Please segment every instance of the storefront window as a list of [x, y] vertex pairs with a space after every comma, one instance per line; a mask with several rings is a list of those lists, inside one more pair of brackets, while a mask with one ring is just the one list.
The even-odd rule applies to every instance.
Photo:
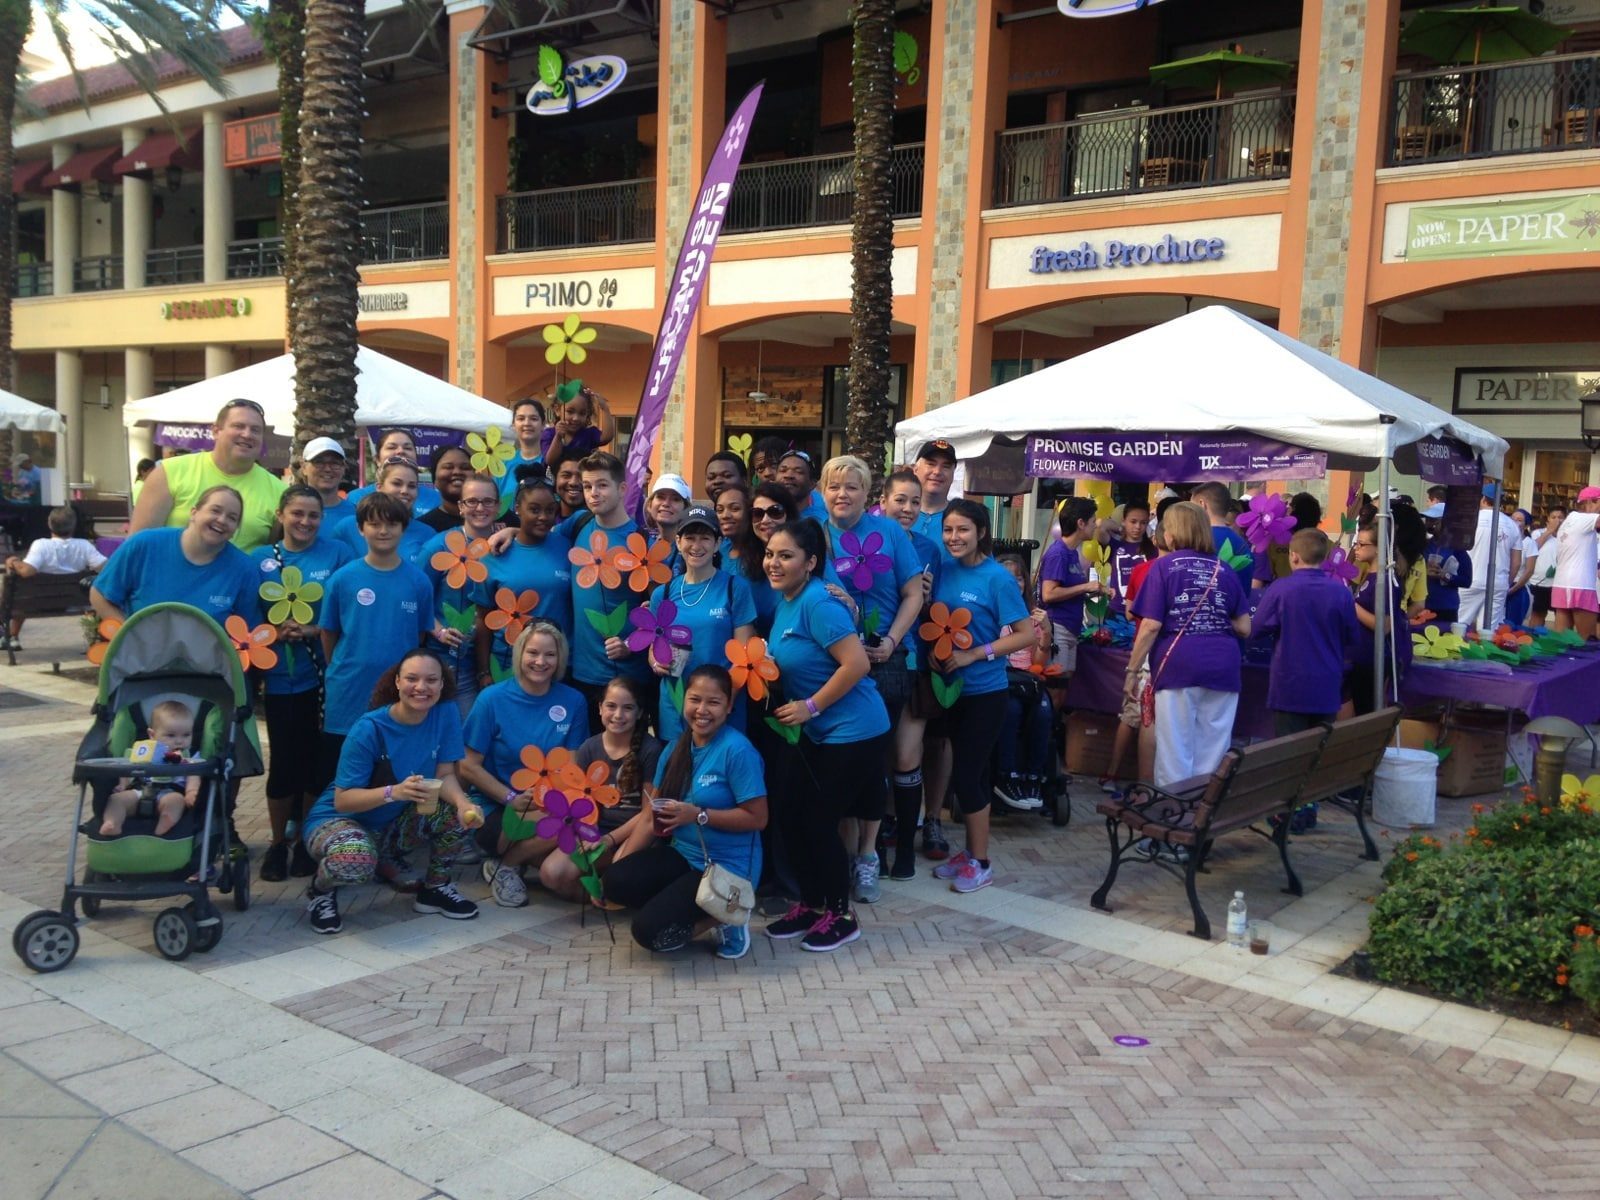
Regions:
[[1540, 520], [1550, 508], [1558, 506], [1570, 511], [1580, 489], [1588, 485], [1591, 455], [1586, 451], [1541, 451], [1536, 452], [1534, 494], [1530, 497], [1524, 497], [1524, 507], [1529, 507]]

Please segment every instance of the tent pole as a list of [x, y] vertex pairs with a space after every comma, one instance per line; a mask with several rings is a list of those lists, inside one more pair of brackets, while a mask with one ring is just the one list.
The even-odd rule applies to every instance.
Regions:
[[[1388, 613], [1391, 595], [1392, 561], [1392, 523], [1389, 494], [1390, 480], [1390, 460], [1386, 453], [1379, 465], [1378, 500], [1376, 531], [1378, 558], [1374, 595], [1375, 636], [1374, 641], [1374, 712], [1385, 708], [1385, 677], [1388, 648], [1397, 629], [1400, 615]], [[1394, 629], [1388, 628], [1386, 617], [1395, 621]]]
[[1495, 592], [1496, 553], [1498, 538], [1498, 523], [1500, 512], [1500, 482], [1497, 480], [1487, 488], [1491, 502], [1487, 536], [1489, 540], [1486, 563], [1485, 596], [1477, 624], [1478, 631], [1493, 630], [1493, 600]]

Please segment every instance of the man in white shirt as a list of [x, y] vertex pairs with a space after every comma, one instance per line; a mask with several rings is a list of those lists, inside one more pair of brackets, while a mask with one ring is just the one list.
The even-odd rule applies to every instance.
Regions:
[[[98, 572], [108, 559], [90, 541], [72, 536], [76, 527], [76, 513], [69, 507], [64, 506], [50, 511], [46, 521], [52, 537], [36, 539], [29, 548], [25, 557], [9, 556], [4, 565], [6, 570], [23, 578], [41, 574], [72, 574], [82, 572]], [[0, 648], [21, 649], [17, 641], [25, 618], [14, 617], [0, 639]]]
[[[1460, 620], [1467, 625], [1494, 630], [1504, 622], [1506, 597], [1510, 580], [1519, 571], [1521, 555], [1521, 535], [1514, 521], [1498, 511], [1492, 498], [1487, 494], [1482, 497], [1474, 542], [1470, 555], [1472, 566], [1472, 582], [1460, 594]], [[1489, 577], [1491, 530], [1494, 529], [1494, 578]]]
[[1600, 549], [1597, 545], [1596, 523], [1600, 520], [1600, 487], [1589, 486], [1579, 492], [1574, 511], [1564, 520], [1555, 536], [1557, 546], [1555, 570], [1550, 599], [1554, 628], [1558, 631], [1575, 630], [1587, 640], [1595, 636], [1600, 603], [1597, 599], [1597, 565], [1600, 561]]

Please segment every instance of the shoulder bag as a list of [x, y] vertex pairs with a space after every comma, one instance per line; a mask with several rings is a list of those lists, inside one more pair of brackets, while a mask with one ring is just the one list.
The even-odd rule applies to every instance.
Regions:
[[719, 923], [742, 926], [748, 923], [755, 904], [755, 888], [752, 882], [713, 861], [710, 856], [698, 822], [695, 827], [706, 863], [695, 897], [696, 906]]

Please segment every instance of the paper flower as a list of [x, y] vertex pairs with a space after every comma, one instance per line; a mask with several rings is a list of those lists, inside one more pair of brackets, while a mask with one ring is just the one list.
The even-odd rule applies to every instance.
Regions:
[[1437, 660], [1446, 660], [1459, 658], [1466, 642], [1456, 634], [1442, 631], [1436, 626], [1431, 625], [1412, 635], [1414, 657]]
[[739, 456], [748, 468], [753, 446], [753, 434], [747, 434], [732, 435], [727, 440], [727, 446], [728, 450]]
[[595, 340], [597, 334], [594, 328], [581, 326], [579, 314], [569, 314], [561, 324], [551, 324], [543, 327], [542, 334], [547, 346], [545, 352], [546, 362], [553, 366], [566, 362], [579, 366], [586, 360], [588, 351], [583, 347]]
[[768, 684], [780, 678], [778, 664], [768, 656], [767, 642], [759, 637], [751, 637], [743, 643], [730, 638], [723, 647], [730, 664], [730, 672], [735, 689], [744, 688], [754, 702], [764, 701], [768, 694]]
[[122, 621], [114, 618], [106, 618], [99, 621], [95, 628], [95, 632], [99, 640], [88, 646], [86, 653], [87, 660], [97, 666], [101, 664], [112, 640], [122, 625]]
[[632, 571], [638, 563], [625, 547], [610, 547], [605, 534], [597, 529], [590, 536], [587, 548], [574, 546], [569, 552], [569, 561], [578, 569], [575, 580], [580, 588], [592, 588], [598, 583], [605, 588], [621, 587], [623, 571]]
[[467, 581], [482, 582], [488, 578], [488, 569], [481, 560], [491, 552], [487, 539], [475, 539], [469, 543], [461, 529], [451, 529], [445, 535], [445, 549], [435, 552], [429, 561], [433, 569], [445, 573], [445, 582], [451, 589], [461, 589]]
[[507, 644], [513, 644], [531, 619], [540, 601], [538, 592], [530, 588], [518, 594], [505, 586], [497, 589], [494, 596], [496, 608], [484, 617], [486, 627], [495, 632], [502, 632]]
[[506, 474], [508, 461], [515, 455], [516, 449], [511, 443], [504, 440], [502, 432], [498, 426], [490, 425], [481, 436], [474, 432], [467, 434], [466, 441], [472, 468], [476, 471], [489, 473], [492, 477], [499, 478]]
[[929, 609], [929, 619], [920, 626], [919, 635], [922, 640], [933, 644], [933, 657], [940, 660], [948, 659], [955, 649], [968, 649], [972, 644], [972, 636], [968, 628], [972, 615], [968, 609], [958, 608], [952, 611], [942, 602], [934, 602]]
[[577, 397], [583, 389], [583, 381], [579, 378], [572, 378], [558, 385], [554, 390], [555, 402], [558, 406], [563, 406]]
[[1044, 678], [1053, 678], [1061, 675], [1063, 671], [1060, 665], [1052, 662], [1047, 664], [1031, 663], [1028, 669], [1031, 674]]
[[1254, 561], [1252, 554], [1246, 551], [1236, 551], [1231, 543], [1226, 542], [1218, 549], [1218, 557], [1223, 564], [1231, 569], [1239, 570], [1252, 566]]
[[307, 625], [314, 619], [314, 612], [310, 605], [323, 597], [324, 590], [320, 582], [305, 582], [299, 567], [287, 566], [280, 571], [278, 579], [264, 581], [259, 588], [259, 597], [273, 605], [267, 612], [267, 622], [277, 626], [288, 620]]
[[853, 531], [846, 531], [840, 535], [839, 544], [843, 554], [834, 560], [834, 568], [841, 578], [858, 592], [865, 592], [870, 589], [876, 576], [891, 571], [893, 567], [892, 559], [882, 552], [884, 540], [881, 533], [873, 530], [863, 540]]
[[678, 609], [672, 601], [663, 598], [657, 611], [653, 612], [647, 605], [642, 605], [627, 614], [635, 629], [624, 641], [631, 651], [637, 652], [648, 649], [652, 658], [662, 665], [671, 665], [673, 647], [688, 647], [692, 641], [692, 633], [687, 626], [674, 624]]
[[1109, 565], [1111, 551], [1109, 546], [1102, 544], [1097, 540], [1088, 540], [1080, 547], [1079, 552], [1086, 566], [1098, 574]]
[[601, 836], [595, 825], [599, 813], [593, 801], [583, 796], [569, 801], [566, 795], [559, 791], [552, 790], [545, 793], [540, 805], [546, 815], [540, 818], [535, 829], [538, 837], [555, 839], [558, 849], [563, 853], [571, 854], [580, 841], [592, 843], [599, 841]]
[[224, 627], [230, 637], [239, 656], [242, 667], [247, 670], [253, 667], [266, 670], [275, 666], [278, 660], [276, 652], [269, 648], [277, 636], [277, 630], [270, 624], [263, 624], [251, 629], [242, 617], [235, 614], [227, 617]]
[[1593, 805], [1600, 802], [1600, 775], [1591, 775], [1584, 779], [1569, 773], [1562, 776], [1560, 784], [1560, 803], [1563, 809], [1571, 810], [1581, 805]]
[[1359, 572], [1358, 564], [1353, 561], [1343, 547], [1336, 546], [1331, 549], [1321, 565], [1322, 571], [1348, 584], [1355, 582]]
[[1499, 648], [1515, 653], [1520, 651], [1521, 647], [1531, 645], [1534, 639], [1531, 635], [1519, 631], [1508, 625], [1503, 625], [1496, 629], [1492, 636], [1493, 643]]
[[571, 787], [574, 791], [582, 788], [583, 774], [576, 764], [571, 751], [563, 747], [552, 748], [547, 754], [536, 746], [525, 746], [519, 756], [523, 766], [513, 773], [509, 781], [513, 788], [531, 793], [536, 802], [550, 790]]
[[669, 562], [673, 547], [667, 539], [659, 539], [651, 546], [643, 533], [636, 532], [628, 535], [626, 546], [626, 558], [631, 561], [631, 565], [623, 566], [623, 558], [619, 557], [618, 564], [624, 572], [628, 572], [628, 587], [635, 592], [646, 592], [654, 584], [664, 584], [671, 581], [673, 574]]
[[1282, 496], [1276, 493], [1260, 493], [1251, 497], [1247, 511], [1238, 518], [1238, 527], [1245, 535], [1254, 552], [1264, 553], [1270, 546], [1287, 544], [1295, 529], [1295, 518], [1289, 514]]
[[[620, 802], [621, 796], [619, 789], [607, 782], [610, 776], [610, 765], [606, 762], [597, 760], [585, 771], [567, 781], [569, 799], [586, 798], [599, 807], [613, 807]], [[577, 783], [581, 775], [582, 783]]]

